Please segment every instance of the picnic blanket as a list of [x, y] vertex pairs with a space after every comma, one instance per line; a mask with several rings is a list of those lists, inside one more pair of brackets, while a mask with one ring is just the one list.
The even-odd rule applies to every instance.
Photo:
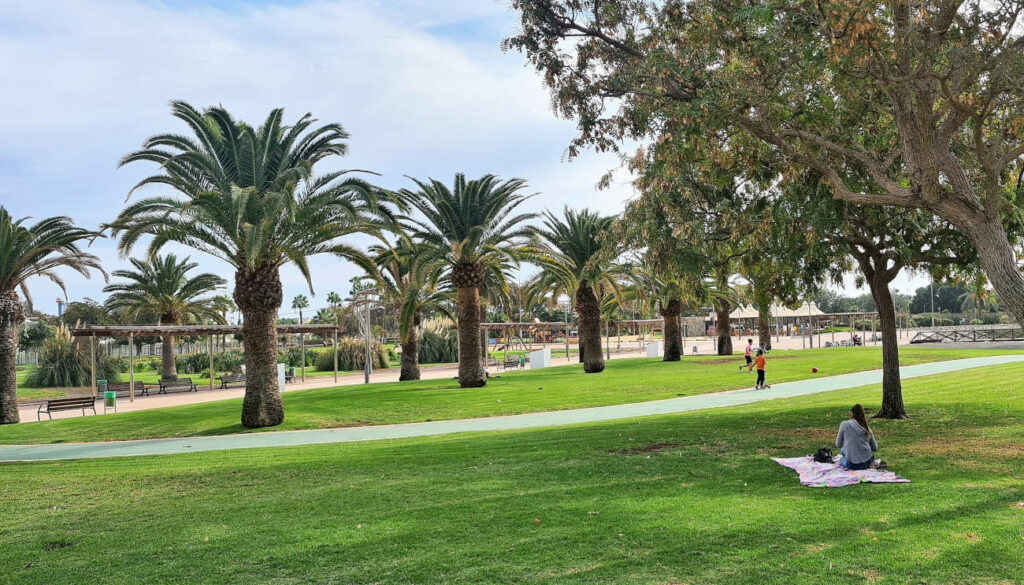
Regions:
[[801, 484], [810, 487], [842, 487], [863, 482], [876, 483], [909, 483], [908, 479], [903, 478], [890, 471], [873, 469], [859, 470], [848, 470], [835, 463], [819, 463], [814, 461], [811, 456], [788, 458], [771, 458], [776, 462], [783, 466], [794, 470], [798, 473]]

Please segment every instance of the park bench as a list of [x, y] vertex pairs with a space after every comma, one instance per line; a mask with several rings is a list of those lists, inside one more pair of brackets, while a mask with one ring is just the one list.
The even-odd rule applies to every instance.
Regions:
[[96, 397], [92, 396], [84, 397], [62, 398], [50, 399], [40, 406], [37, 412], [37, 420], [41, 420], [41, 414], [46, 413], [49, 419], [52, 419], [52, 412], [81, 409], [84, 417], [86, 409], [91, 409], [96, 415], [95, 404]]
[[521, 362], [517, 356], [508, 356], [500, 366], [503, 370], [507, 371], [511, 369], [517, 369], [517, 370], [521, 368]]
[[246, 374], [231, 374], [233, 375], [219, 377], [221, 384], [220, 389], [226, 389], [232, 387], [245, 386], [246, 378]]
[[169, 391], [178, 391], [182, 390], [188, 392], [194, 391], [198, 392], [197, 386], [193, 383], [192, 378], [189, 377], [185, 378], [180, 378], [173, 380], [167, 380], [161, 379], [158, 394], [165, 394]]
[[[116, 391], [118, 396], [128, 396], [130, 382], [107, 382], [107, 391]], [[148, 390], [142, 381], [135, 381], [135, 396], [144, 396], [148, 395]]]

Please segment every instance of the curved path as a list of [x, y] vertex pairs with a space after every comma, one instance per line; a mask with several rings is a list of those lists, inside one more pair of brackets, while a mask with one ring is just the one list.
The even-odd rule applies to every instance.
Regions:
[[[470, 432], [509, 430], [595, 422], [739, 405], [767, 400], [805, 395], [856, 387], [881, 382], [881, 370], [868, 371], [778, 384], [767, 390], [736, 390], [646, 402], [483, 418], [313, 430], [266, 432], [198, 437], [107, 442], [0, 446], [0, 462], [98, 458], [116, 456], [160, 455], [219, 450], [290, 446], [390, 439]], [[908, 378], [1024, 361], [1023, 354], [944, 361], [901, 367], [902, 378]]]

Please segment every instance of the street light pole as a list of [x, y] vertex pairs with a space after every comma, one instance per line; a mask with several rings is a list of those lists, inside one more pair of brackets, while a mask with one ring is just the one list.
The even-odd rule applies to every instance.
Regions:
[[934, 296], [934, 279], [930, 283], [930, 289], [931, 311], [931, 327], [934, 328], [935, 326], [935, 319]]

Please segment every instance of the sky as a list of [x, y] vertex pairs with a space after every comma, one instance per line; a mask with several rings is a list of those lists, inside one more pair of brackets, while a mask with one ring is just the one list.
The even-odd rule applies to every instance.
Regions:
[[[518, 53], [502, 53], [499, 42], [515, 30], [515, 14], [499, 0], [169, 0], [165, 2], [135, 0], [0, 0], [0, 201], [15, 217], [69, 215], [80, 225], [93, 228], [114, 218], [124, 205], [131, 186], [155, 169], [141, 162], [119, 169], [116, 162], [150, 135], [185, 130], [169, 113], [168, 101], [181, 98], [198, 107], [220, 104], [241, 119], [258, 124], [272, 108], [284, 106], [286, 122], [309, 112], [323, 122], [341, 122], [351, 135], [349, 156], [324, 163], [319, 169], [366, 169], [381, 174], [373, 180], [387, 188], [410, 187], [408, 176], [449, 181], [456, 172], [526, 178], [535, 195], [523, 208], [530, 211], [559, 210], [564, 205], [593, 208], [607, 214], [618, 213], [633, 193], [628, 174], [620, 170], [609, 189], [594, 188], [603, 173], [621, 167], [616, 155], [586, 153], [570, 161], [565, 154], [575, 124], [555, 116], [540, 78]], [[346, 294], [358, 269], [337, 259], [321, 257], [311, 260], [314, 283], [313, 309], [324, 305], [327, 292]], [[86, 279], [67, 273], [67, 299], [102, 298], [103, 278]], [[37, 309], [53, 313], [60, 290], [48, 281], [36, 279], [28, 283]], [[285, 317], [293, 316], [289, 299], [310, 290], [294, 268], [284, 268]], [[91, 245], [109, 272], [126, 266], [109, 239]], [[204, 269], [231, 279], [231, 270], [224, 262], [182, 249]], [[926, 283], [926, 279], [901, 276], [892, 286], [903, 293]], [[843, 289], [850, 295], [867, 291], [855, 289], [852, 276]]]

